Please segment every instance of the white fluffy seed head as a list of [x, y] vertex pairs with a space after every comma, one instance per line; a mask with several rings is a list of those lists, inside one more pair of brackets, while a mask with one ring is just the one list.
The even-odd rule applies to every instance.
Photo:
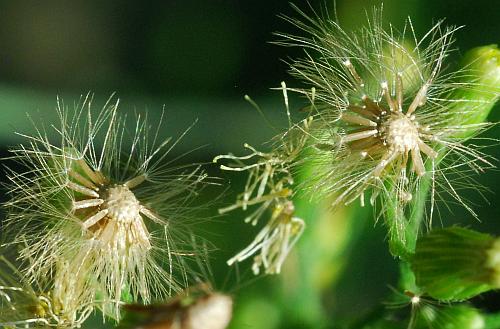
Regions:
[[[110, 99], [103, 108], [95, 109], [92, 105], [92, 97], [88, 94], [75, 109], [69, 109], [59, 100], [57, 110], [61, 121], [51, 134], [38, 126], [34, 126], [35, 136], [26, 135], [27, 143], [11, 150], [13, 157], [25, 171], [9, 170], [11, 200], [7, 203], [8, 233], [14, 242], [21, 245], [20, 258], [30, 264], [25, 272], [32, 282], [43, 282], [44, 292], [57, 293], [59, 300], [73, 301], [63, 303], [69, 318], [75, 318], [97, 306], [107, 315], [118, 318], [122, 299], [125, 295], [129, 301], [149, 302], [154, 299], [162, 299], [184, 290], [184, 278], [190, 277], [185, 259], [179, 254], [200, 254], [190, 242], [192, 235], [190, 227], [179, 220], [194, 216], [191, 202], [199, 187], [207, 177], [200, 167], [181, 164], [177, 167], [166, 159], [176, 142], [161, 137], [162, 115], [159, 119], [158, 128], [154, 129], [143, 117], [139, 117], [131, 126], [118, 113], [118, 102], [112, 104]], [[145, 224], [155, 233], [150, 234]], [[56, 140], [50, 137], [55, 134]]]
[[[411, 214], [412, 208], [424, 194], [417, 190], [430, 185], [431, 204], [428, 219], [431, 224], [435, 202], [446, 194], [475, 214], [458, 192], [463, 188], [482, 189], [468, 174], [482, 172], [484, 168], [493, 167], [489, 156], [473, 143], [467, 143], [462, 133], [471, 129], [478, 133], [489, 125], [485, 123], [471, 124], [463, 120], [464, 116], [476, 117], [477, 101], [462, 96], [472, 91], [480, 93], [481, 86], [475, 82], [456, 83], [465, 71], [441, 73], [454, 41], [453, 35], [457, 28], [438, 23], [420, 38], [414, 32], [410, 19], [402, 29], [395, 29], [389, 24], [385, 29], [381, 9], [375, 8], [368, 24], [353, 32], [343, 30], [337, 21], [312, 12], [312, 16], [296, 7], [298, 18], [284, 17], [297, 28], [297, 34], [277, 33], [282, 38], [277, 44], [299, 47], [306, 51], [302, 58], [291, 61], [290, 70], [292, 75], [305, 83], [304, 88], [293, 89], [310, 99], [313, 116], [312, 128], [308, 132], [310, 145], [298, 167], [305, 165], [315, 169], [315, 175], [309, 175], [307, 180], [296, 188], [306, 190], [312, 198], [333, 197], [333, 206], [347, 204], [370, 195], [370, 204], [381, 203], [381, 211], [386, 210], [389, 201], [396, 206], [394, 213], [402, 220]], [[406, 222], [397, 220], [390, 235], [404, 242]], [[420, 183], [428, 179], [432, 180], [428, 185]]]

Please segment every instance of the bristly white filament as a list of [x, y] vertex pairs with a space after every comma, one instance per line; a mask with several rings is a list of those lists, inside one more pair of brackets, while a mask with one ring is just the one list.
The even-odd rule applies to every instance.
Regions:
[[257, 276], [260, 272], [260, 268], [263, 267], [266, 274], [280, 274], [282, 265], [287, 256], [301, 235], [305, 227], [305, 223], [302, 219], [293, 216], [295, 210], [292, 202], [287, 200], [280, 203], [278, 200], [272, 209], [272, 213], [267, 223], [250, 244], [236, 255], [227, 261], [227, 265], [232, 265], [237, 262], [241, 262], [258, 252], [260, 253], [253, 258], [252, 272]]
[[247, 172], [248, 176], [244, 191], [238, 197], [234, 204], [219, 210], [221, 214], [237, 209], [245, 210], [256, 206], [245, 219], [244, 221], [253, 225], [257, 225], [261, 217], [267, 212], [271, 212], [269, 219], [261, 230], [250, 244], [236, 255], [227, 261], [228, 265], [243, 261], [254, 255], [252, 268], [255, 275], [260, 274], [260, 267], [263, 267], [266, 274], [275, 274], [280, 273], [282, 265], [293, 246], [297, 241], [302, 233], [305, 225], [302, 219], [294, 216], [294, 205], [292, 200], [294, 180], [292, 173], [292, 165], [297, 162], [300, 153], [306, 145], [312, 118], [308, 118], [296, 125], [291, 124], [286, 84], [282, 82], [281, 89], [283, 93], [287, 115], [289, 120], [290, 128], [286, 133], [277, 137], [273, 149], [269, 152], [261, 152], [247, 144], [243, 145], [252, 152], [245, 156], [223, 155], [217, 156], [213, 161], [231, 160], [230, 165], [220, 165], [221, 169], [230, 171]]
[[43, 282], [36, 282], [30, 283], [26, 281], [22, 274], [5, 256], [0, 256], [0, 304], [2, 307], [2, 312], [0, 312], [0, 327], [5, 328], [33, 328], [42, 326], [47, 328], [51, 327], [58, 328], [70, 328], [80, 327], [83, 322], [90, 316], [93, 308], [91, 305], [81, 305], [81, 311], [78, 316], [71, 319], [67, 318], [62, 310], [62, 307], [52, 295], [43, 292]]
[[[131, 301], [148, 302], [165, 297], [182, 290], [187, 283], [185, 256], [198, 252], [189, 248], [191, 231], [187, 223], [191, 220], [194, 207], [190, 205], [207, 176], [198, 165], [176, 165], [179, 156], [170, 161], [167, 157], [178, 141], [172, 142], [171, 138], [161, 139], [162, 115], [156, 128], [151, 126], [146, 117], [137, 116], [132, 132], [128, 130], [125, 117], [118, 115], [118, 101], [111, 103], [112, 97], [100, 111], [92, 109], [92, 97], [88, 94], [72, 112], [59, 99], [57, 109], [61, 122], [61, 126], [51, 126], [61, 140], [55, 142], [51, 141], [45, 127], [34, 123], [37, 135], [23, 135], [28, 142], [12, 150], [12, 158], [26, 170], [20, 173], [13, 169], [9, 169], [8, 177], [11, 183], [9, 188], [11, 199], [6, 205], [8, 212], [8, 228], [13, 236], [14, 243], [25, 242], [19, 255], [27, 264], [24, 271], [32, 282], [51, 277], [50, 288], [53, 299], [63, 306], [64, 316], [69, 319], [76, 318], [83, 310], [81, 305], [98, 305], [108, 315], [118, 318], [121, 301], [125, 295]], [[190, 127], [181, 136], [179, 140], [186, 134]]]

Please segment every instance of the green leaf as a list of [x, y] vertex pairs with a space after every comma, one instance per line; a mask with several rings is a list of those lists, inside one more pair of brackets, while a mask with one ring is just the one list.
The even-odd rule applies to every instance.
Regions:
[[492, 269], [488, 266], [489, 252], [494, 245], [495, 239], [489, 235], [458, 227], [452, 227], [432, 231], [418, 240], [415, 253], [411, 261], [412, 268], [415, 274], [417, 285], [428, 295], [436, 299], [450, 301], [458, 301], [467, 299], [494, 288], [494, 277], [492, 273]]

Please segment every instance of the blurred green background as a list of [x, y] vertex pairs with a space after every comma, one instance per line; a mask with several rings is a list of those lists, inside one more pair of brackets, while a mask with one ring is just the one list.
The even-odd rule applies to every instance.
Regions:
[[[164, 104], [167, 115], [167, 134], [176, 136], [198, 118], [198, 123], [175, 151], [181, 153], [201, 145], [205, 146], [184, 160], [209, 162], [216, 154], [243, 153], [243, 142], [258, 146], [276, 133], [242, 97], [250, 94], [276, 126], [285, 126], [285, 119], [281, 92], [269, 90], [285, 80], [289, 86], [300, 86], [288, 77], [283, 59], [302, 55], [298, 49], [282, 48], [271, 44], [274, 31], [296, 33], [294, 29], [276, 15], [295, 15], [287, 1], [186, 0], [180, 1], [93, 1], [0, 1], [0, 147], [2, 155], [6, 155], [8, 146], [22, 141], [13, 131], [31, 132], [27, 113], [46, 122], [57, 122], [55, 107], [57, 94], [70, 104], [89, 91], [95, 92], [97, 104], [101, 104], [114, 91], [120, 99], [122, 112], [148, 111], [153, 118], [159, 116]], [[351, 321], [358, 320], [383, 301], [397, 281], [397, 265], [387, 251], [384, 226], [374, 224], [370, 208], [341, 209], [333, 215], [324, 211], [321, 204], [316, 210], [301, 214], [309, 226], [296, 251], [288, 259], [283, 275], [254, 279], [249, 271], [249, 263], [242, 263], [237, 271], [226, 266], [224, 261], [252, 240], [258, 229], [242, 224], [242, 213], [235, 212], [207, 223], [201, 228], [218, 249], [211, 257], [216, 287], [233, 295], [235, 302], [235, 314], [231, 328], [273, 329], [278, 328], [341, 328]], [[500, 1], [481, 0], [398, 0], [386, 0], [384, 4], [385, 18], [399, 27], [410, 14], [417, 33], [421, 36], [437, 19], [446, 18], [447, 24], [466, 26], [456, 34], [458, 51], [451, 58], [452, 65], [468, 48], [500, 42]], [[470, 199], [478, 204], [477, 211], [482, 223], [475, 221], [460, 208], [442, 209], [441, 217], [444, 223], [463, 223], [484, 232], [500, 233], [498, 208], [471, 194]], [[363, 24], [366, 10], [379, 1], [338, 0], [336, 5], [341, 24], [348, 30]], [[209, 166], [210, 173], [228, 180], [229, 190], [210, 188], [204, 198], [211, 199], [225, 192], [221, 204], [229, 203], [242, 188], [244, 176], [219, 172], [215, 166]], [[492, 203], [500, 194], [499, 172], [490, 172], [478, 178], [490, 191], [486, 195]], [[487, 311], [499, 311], [498, 296], [491, 294], [476, 302]], [[292, 112], [302, 107], [302, 100], [292, 98]], [[324, 1], [310, 0], [311, 6], [318, 9], [325, 5]], [[307, 10], [308, 2], [295, 1], [298, 6]], [[500, 115], [498, 107], [490, 120], [498, 120]], [[98, 319], [88, 323], [88, 328], [96, 328]], [[496, 128], [487, 133], [491, 136], [500, 136]], [[498, 147], [487, 151], [499, 157]], [[216, 209], [211, 209], [206, 215], [214, 216]]]

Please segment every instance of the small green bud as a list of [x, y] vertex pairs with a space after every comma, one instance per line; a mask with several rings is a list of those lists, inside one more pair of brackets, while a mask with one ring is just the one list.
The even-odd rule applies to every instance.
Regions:
[[412, 268], [415, 274], [417, 285], [428, 295], [436, 299], [450, 301], [465, 300], [488, 290], [500, 288], [500, 240], [489, 235], [458, 227], [451, 227], [432, 231], [418, 240], [415, 253], [412, 257], [411, 262]]

